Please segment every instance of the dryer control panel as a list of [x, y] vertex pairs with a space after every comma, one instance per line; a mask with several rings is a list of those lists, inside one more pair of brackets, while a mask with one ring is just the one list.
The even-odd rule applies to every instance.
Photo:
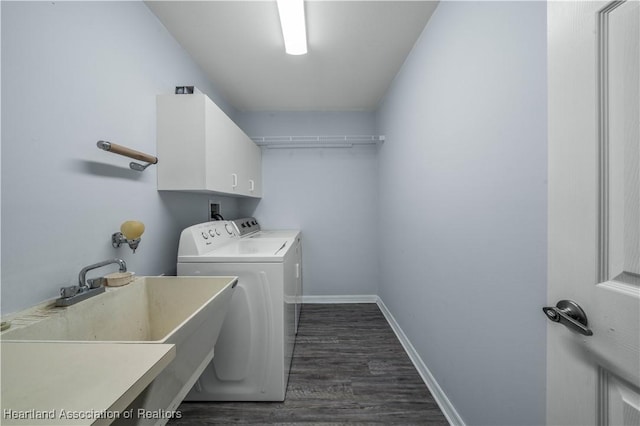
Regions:
[[236, 231], [240, 236], [244, 236], [261, 230], [260, 226], [257, 220], [251, 216], [247, 218], [237, 219], [230, 221], [234, 227]]
[[194, 225], [183, 230], [180, 237], [178, 252], [178, 256], [192, 256], [203, 255], [240, 237], [238, 232], [231, 222], [227, 221], [213, 221], [200, 224]]

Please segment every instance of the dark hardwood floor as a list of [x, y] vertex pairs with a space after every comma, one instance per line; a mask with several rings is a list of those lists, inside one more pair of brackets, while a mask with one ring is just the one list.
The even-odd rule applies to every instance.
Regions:
[[303, 306], [285, 402], [280, 403], [260, 402], [184, 402], [179, 408], [183, 418], [170, 420], [169, 425], [218, 424], [355, 424], [449, 425], [376, 304], [336, 304], [326, 305], [308, 304]]

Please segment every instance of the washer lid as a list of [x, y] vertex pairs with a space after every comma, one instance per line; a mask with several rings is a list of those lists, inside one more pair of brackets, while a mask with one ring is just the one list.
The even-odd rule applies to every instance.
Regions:
[[300, 234], [300, 230], [291, 229], [286, 230], [261, 230], [251, 234], [243, 237], [243, 238], [248, 239], [264, 239], [280, 238], [293, 239], [297, 238]]
[[291, 240], [285, 239], [240, 239], [215, 249], [203, 255], [197, 256], [179, 256], [178, 261], [181, 262], [242, 262], [282, 262], [286, 254], [292, 245]]

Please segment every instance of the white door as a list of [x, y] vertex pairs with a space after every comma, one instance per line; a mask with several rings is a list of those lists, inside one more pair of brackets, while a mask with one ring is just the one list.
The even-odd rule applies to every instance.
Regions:
[[549, 168], [549, 244], [548, 307], [554, 307], [559, 300], [572, 300], [582, 307], [588, 320], [586, 327], [566, 319], [560, 309], [547, 311], [550, 318], [561, 322], [549, 321], [547, 339], [547, 424], [552, 425], [640, 425], [640, 112], [639, 39], [640, 6], [637, 0], [623, 2], [548, 2]]

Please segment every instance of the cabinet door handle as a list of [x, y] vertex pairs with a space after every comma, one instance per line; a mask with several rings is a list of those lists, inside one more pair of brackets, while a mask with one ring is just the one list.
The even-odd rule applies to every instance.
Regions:
[[250, 187], [250, 191], [252, 191], [253, 192], [255, 188], [254, 180], [250, 179], [249, 181]]
[[233, 173], [232, 174], [232, 188], [236, 188], [238, 184], [238, 178], [237, 174]]

